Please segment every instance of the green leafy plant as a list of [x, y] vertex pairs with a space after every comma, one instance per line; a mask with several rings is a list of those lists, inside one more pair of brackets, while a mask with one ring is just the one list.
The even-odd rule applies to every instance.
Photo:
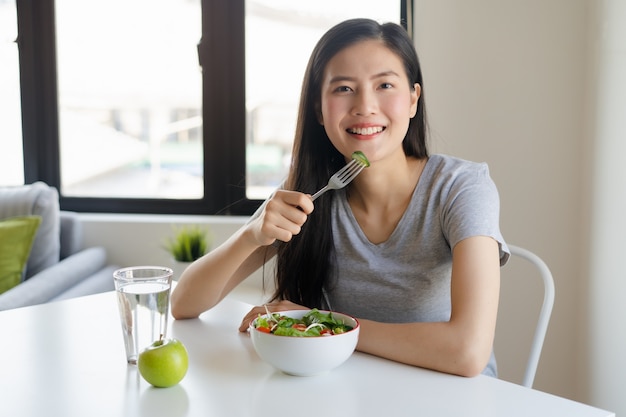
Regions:
[[173, 257], [177, 262], [191, 262], [199, 258], [205, 254], [209, 248], [211, 244], [212, 237], [209, 231], [196, 226], [183, 227], [177, 230], [174, 236], [168, 239], [165, 244], [165, 248]]

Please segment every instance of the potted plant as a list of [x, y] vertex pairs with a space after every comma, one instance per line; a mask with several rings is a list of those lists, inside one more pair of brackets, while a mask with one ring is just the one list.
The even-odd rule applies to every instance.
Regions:
[[175, 276], [178, 277], [189, 264], [204, 255], [209, 250], [212, 243], [212, 235], [208, 229], [204, 229], [198, 226], [185, 226], [176, 230], [173, 236], [167, 239], [164, 246], [171, 256], [174, 263], [174, 268]]

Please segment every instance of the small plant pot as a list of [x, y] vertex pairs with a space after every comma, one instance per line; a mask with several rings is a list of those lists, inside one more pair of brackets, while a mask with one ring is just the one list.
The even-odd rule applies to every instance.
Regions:
[[190, 263], [206, 254], [211, 246], [213, 237], [208, 227], [202, 228], [198, 226], [189, 226], [180, 228], [175, 231], [174, 235], [165, 241], [163, 247], [171, 256], [172, 269], [174, 270], [174, 280], [177, 280]]

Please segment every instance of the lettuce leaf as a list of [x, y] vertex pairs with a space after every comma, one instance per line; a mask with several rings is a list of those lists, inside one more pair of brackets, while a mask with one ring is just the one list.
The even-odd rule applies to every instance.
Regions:
[[338, 319], [333, 316], [332, 312], [327, 313], [323, 313], [316, 309], [313, 309], [303, 317], [303, 320], [307, 326], [308, 326], [314, 323], [320, 323], [324, 325], [335, 333], [343, 333], [353, 329], [351, 326], [345, 324], [342, 320]]
[[320, 336], [320, 327], [314, 327], [305, 331], [298, 330], [291, 327], [278, 327], [272, 332], [276, 335], [298, 337], [313, 337]]

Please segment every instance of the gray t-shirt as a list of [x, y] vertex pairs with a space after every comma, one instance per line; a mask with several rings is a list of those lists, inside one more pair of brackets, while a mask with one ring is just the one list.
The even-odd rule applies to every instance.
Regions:
[[[334, 190], [332, 208], [332, 230], [336, 255], [331, 281], [325, 289], [326, 308], [365, 319], [392, 323], [448, 321], [450, 317], [450, 285], [453, 247], [462, 240], [474, 236], [490, 236], [499, 243], [501, 266], [507, 262], [510, 254], [499, 229], [499, 196], [495, 185], [490, 177], [487, 164], [475, 163], [444, 155], [431, 155], [425, 166], [408, 207], [389, 239], [381, 244], [372, 244], [366, 237], [357, 222], [347, 201], [345, 190]], [[496, 363], [493, 354], [483, 374], [497, 376]], [[251, 218], [257, 217], [262, 210], [263, 206]]]
[[[373, 245], [366, 237], [357, 222], [347, 201], [345, 190], [335, 191], [332, 207], [332, 227], [336, 256], [333, 278], [325, 290], [329, 308], [361, 318], [384, 322], [425, 322], [448, 321], [450, 317], [450, 287], [453, 247], [462, 240], [474, 236], [490, 236], [499, 243], [501, 266], [507, 262], [509, 253], [499, 228], [499, 196], [495, 185], [490, 177], [487, 165], [467, 161], [444, 155], [432, 155], [425, 166], [408, 208], [387, 241]], [[494, 355], [483, 373], [496, 376]]]

